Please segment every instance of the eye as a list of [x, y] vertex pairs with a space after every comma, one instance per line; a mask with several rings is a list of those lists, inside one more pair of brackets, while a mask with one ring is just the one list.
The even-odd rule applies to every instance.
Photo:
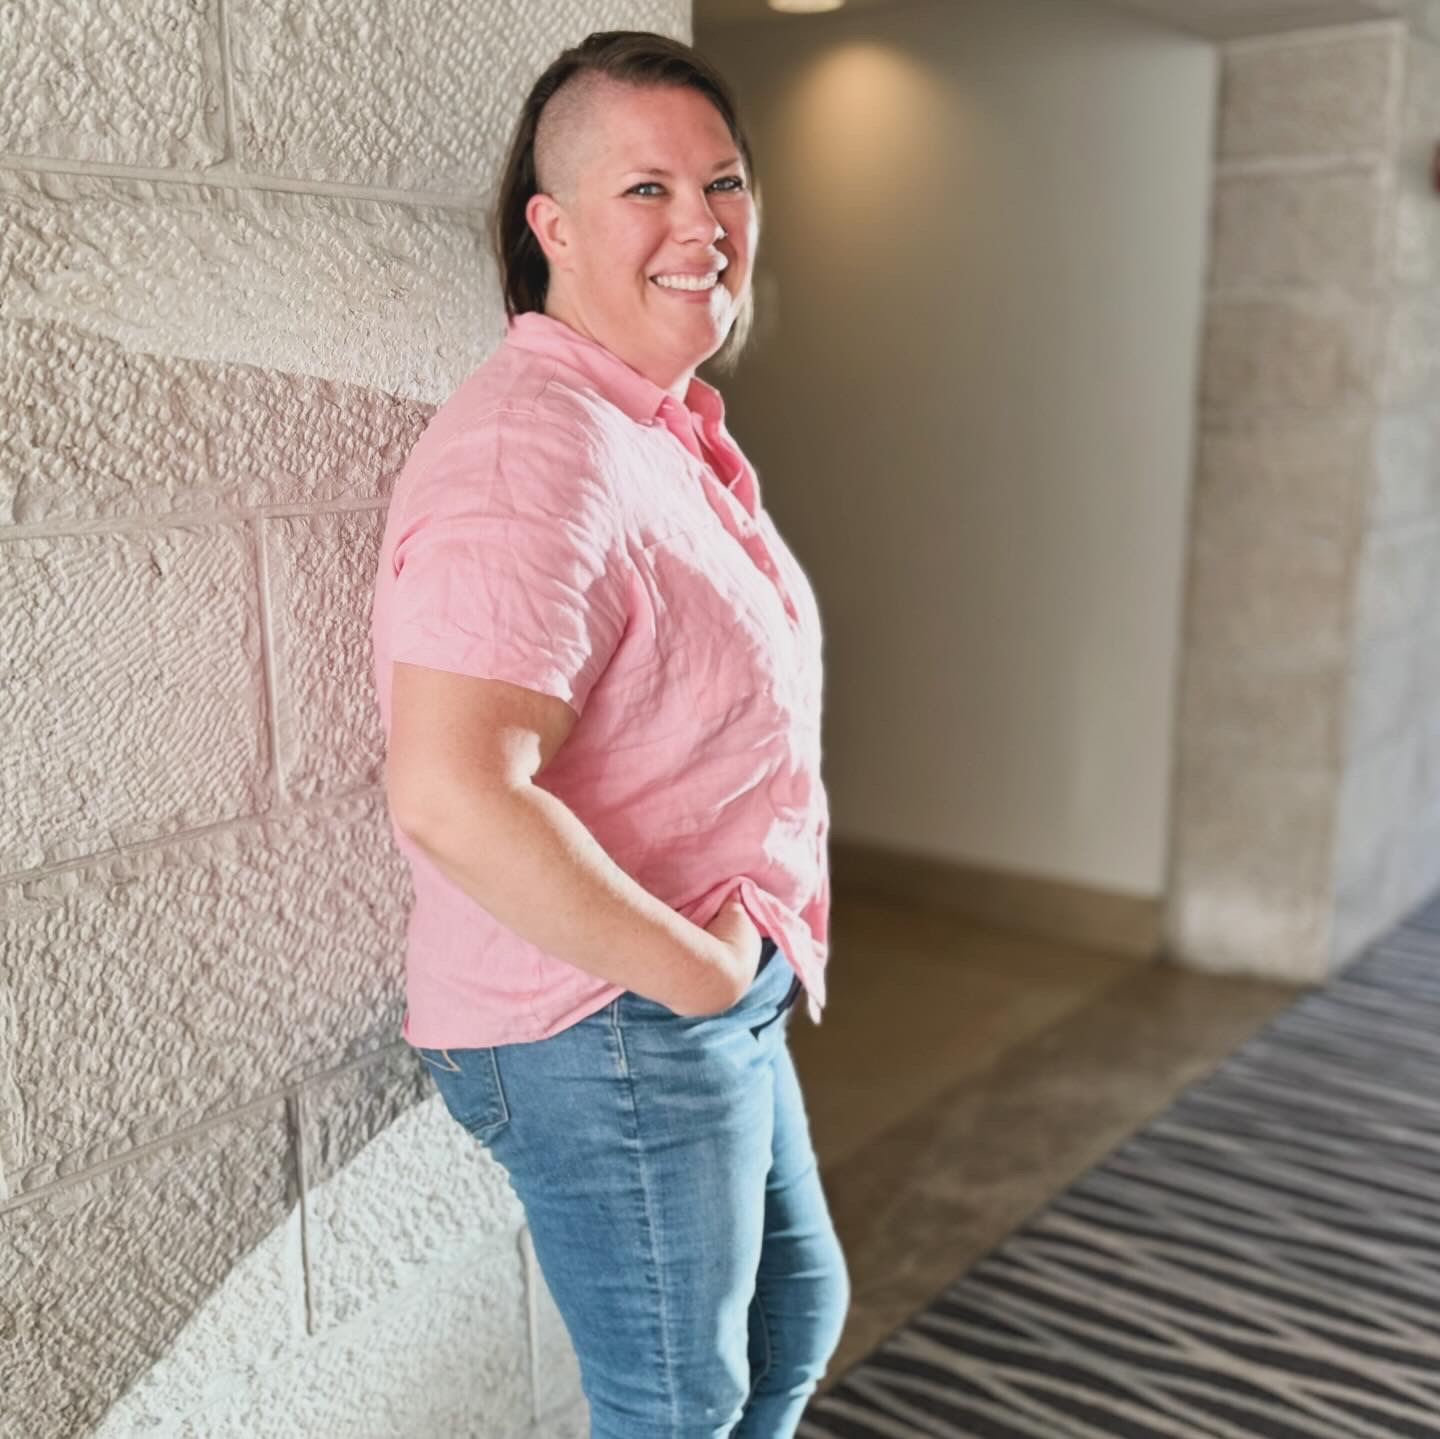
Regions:
[[[728, 193], [737, 193], [745, 188], [745, 184], [743, 178], [734, 175], [722, 177], [711, 184], [718, 185], [733, 181], [733, 186], [729, 186]], [[642, 182], [630, 188], [626, 193], [634, 193], [647, 188], [661, 188], [658, 182]]]

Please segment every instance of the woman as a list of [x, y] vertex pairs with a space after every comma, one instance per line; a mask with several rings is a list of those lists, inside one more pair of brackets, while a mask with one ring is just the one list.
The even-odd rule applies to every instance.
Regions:
[[526, 99], [501, 187], [494, 234], [509, 318], [504, 341], [437, 412], [409, 458], [392, 497], [376, 580], [373, 623], [376, 686], [388, 742], [386, 788], [396, 841], [411, 863], [415, 896], [408, 936], [406, 1037], [428, 1065], [451, 1115], [501, 1163], [525, 1211], [540, 1265], [580, 1360], [594, 1439], [778, 1439], [793, 1433], [838, 1341], [849, 1293], [785, 1033], [800, 988], [819, 1023], [828, 945], [828, 806], [819, 774], [820, 621], [807, 579], [760, 505], [758, 478], [725, 428], [720, 394], [693, 374], [707, 357], [731, 367], [749, 331], [758, 213], [748, 144], [724, 81], [688, 46], [648, 32], [603, 32], [558, 57]]

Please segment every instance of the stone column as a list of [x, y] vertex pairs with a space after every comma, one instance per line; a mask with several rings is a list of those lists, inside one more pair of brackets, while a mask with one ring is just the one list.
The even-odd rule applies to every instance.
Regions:
[[1393, 243], [1383, 258], [1390, 291], [1382, 348], [1369, 501], [1363, 522], [1351, 646], [1347, 726], [1334, 863], [1335, 917], [1330, 954], [1332, 968], [1342, 964], [1424, 899], [1440, 882], [1440, 202], [1431, 173], [1440, 136], [1440, 7], [1420, 12], [1404, 44], [1402, 89], [1392, 150]]
[[1223, 48], [1209, 290], [1205, 329], [1175, 776], [1174, 834], [1166, 929], [1168, 953], [1193, 966], [1320, 982], [1440, 882], [1440, 787], [1433, 781], [1440, 696], [1433, 656], [1437, 509], [1435, 387], [1440, 326], [1437, 286], [1437, 197], [1425, 188], [1426, 153], [1439, 135], [1434, 43], [1423, 22], [1390, 21], [1228, 43]]

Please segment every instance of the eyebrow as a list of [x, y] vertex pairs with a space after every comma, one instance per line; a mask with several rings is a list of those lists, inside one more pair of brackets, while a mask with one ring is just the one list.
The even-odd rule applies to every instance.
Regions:
[[[626, 174], [641, 174], [658, 176], [664, 178], [673, 178], [672, 172], [658, 167], [639, 167], [622, 172]], [[741, 156], [735, 155], [717, 163], [712, 169], [712, 173], [741, 164]]]

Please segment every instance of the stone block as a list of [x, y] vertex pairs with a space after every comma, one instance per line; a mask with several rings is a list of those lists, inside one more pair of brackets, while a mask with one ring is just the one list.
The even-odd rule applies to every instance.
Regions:
[[[303, 1290], [297, 1227], [289, 1224], [295, 1190], [284, 1102], [274, 1099], [48, 1189], [0, 1212], [0, 1325], [3, 1329], [5, 1382], [0, 1431], [5, 1439], [59, 1439], [96, 1432], [108, 1409], [126, 1394], [127, 1439], [171, 1418], [164, 1404], [206, 1402], [228, 1384], [272, 1362], [303, 1335]], [[46, 1083], [63, 1090], [67, 1053], [53, 1054]], [[169, 1375], [160, 1387], [146, 1383], [157, 1364]], [[210, 1361], [204, 1369], [191, 1362], [199, 1351]], [[98, 1093], [92, 1103], [103, 1109], [107, 1096]]]
[[1375, 432], [1374, 413], [1365, 407], [1331, 412], [1267, 412], [1260, 415], [1212, 415], [1198, 433], [1193, 523], [1207, 542], [1225, 550], [1309, 541], [1353, 543], [1365, 525]]
[[1436, 43], [1440, 43], [1440, 0], [1405, 0], [1406, 10], [1410, 20], [1412, 33]]
[[569, 1333], [538, 1263], [530, 1231], [526, 1227], [521, 1236], [532, 1298], [536, 1407], [540, 1433], [562, 1432], [565, 1417], [579, 1407], [588, 1416], [588, 1404], [583, 1394], [579, 1364]]
[[370, 1060], [306, 1082], [301, 1090], [300, 1115], [311, 1329], [316, 1333], [345, 1323], [415, 1284], [430, 1265], [453, 1262], [469, 1245], [517, 1242], [524, 1214], [504, 1170], [488, 1151], [459, 1126], [442, 1103], [426, 1066], [403, 1039]]
[[288, 0], [231, 0], [227, 8], [239, 163], [246, 171], [382, 187], [442, 191], [477, 205], [489, 205], [516, 115], [529, 87], [554, 57], [595, 29], [638, 27], [690, 40], [690, 6], [687, 0], [606, 0], [602, 17], [594, 4], [551, 3], [516, 9], [512, 0], [393, 0], [310, 0], [299, 23]]
[[1230, 751], [1237, 763], [1310, 767], [1337, 765], [1343, 756], [1346, 689], [1344, 663], [1338, 656], [1288, 662], [1282, 655], [1268, 659], [1237, 652], [1210, 653], [1196, 646], [1186, 655], [1182, 673], [1180, 719], [1181, 740]]
[[1405, 48], [1404, 61], [1404, 105], [1402, 119], [1402, 132], [1405, 136], [1433, 144], [1440, 138], [1440, 45], [1435, 38], [1416, 34], [1411, 36]]
[[1440, 208], [1431, 177], [1436, 143], [1440, 143], [1440, 124], [1434, 136], [1425, 140], [1407, 140], [1397, 147], [1395, 169], [1395, 208], [1391, 265], [1392, 277], [1398, 286], [1406, 288], [1440, 287]]
[[42, 0], [14, 0], [0, 20], [0, 47], [5, 55], [0, 77], [0, 152], [26, 157], [158, 167], [204, 168], [225, 158], [218, 7], [210, 0], [150, 0], [139, 6], [124, 0], [90, 0], [84, 5], [55, 4]]
[[1415, 722], [1420, 693], [1420, 633], [1413, 631], [1400, 631], [1358, 643], [1350, 672], [1345, 747], [1351, 753], [1363, 753], [1397, 737]]
[[1362, 644], [1378, 636], [1419, 627], [1433, 611], [1437, 598], [1436, 568], [1440, 565], [1440, 517], [1369, 533], [1360, 554], [1353, 630], [1355, 644]]
[[12, 1098], [0, 1108], [0, 1167], [13, 1192], [25, 1192], [366, 1053], [397, 1038], [403, 1010], [404, 929], [411, 899], [407, 867], [395, 850], [381, 795], [364, 792], [327, 806], [203, 831], [168, 844], [134, 848], [0, 888], [0, 945], [11, 1004], [13, 1042], [0, 1053], [0, 1091]]
[[1198, 524], [1192, 547], [1185, 625], [1187, 642], [1199, 650], [1247, 657], [1251, 662], [1260, 657], [1284, 657], [1291, 665], [1323, 665], [1343, 658], [1348, 644], [1351, 602], [1351, 564], [1349, 547], [1337, 541], [1307, 540], [1267, 543], [1263, 538], [1242, 546], [1211, 542]]
[[1218, 151], [1220, 161], [1334, 155], [1381, 150], [1389, 144], [1393, 97], [1402, 81], [1404, 37], [1398, 26], [1381, 30], [1335, 31], [1233, 43], [1222, 48]]
[[1382, 937], [1392, 928], [1404, 909], [1399, 835], [1386, 837], [1373, 849], [1359, 869], [1347, 875], [1337, 875], [1331, 936], [1331, 951], [1327, 976], [1338, 973], [1363, 954], [1374, 941]]
[[366, 784], [383, 784], [384, 740], [374, 687], [370, 619], [375, 570], [386, 514], [381, 508], [274, 518], [263, 523], [269, 615], [273, 640], [278, 772], [281, 791], [286, 800], [306, 800]]
[[261, 811], [272, 799], [253, 533], [240, 523], [0, 540], [0, 686], [7, 696], [10, 743], [0, 749], [0, 868], [22, 871]]
[[1398, 914], [1402, 918], [1408, 917], [1421, 904], [1434, 899], [1440, 887], [1440, 804], [1432, 801], [1429, 809], [1401, 833], [1396, 842], [1399, 898]]
[[1440, 514], [1440, 396], [1435, 404], [1381, 414], [1376, 431], [1374, 488], [1368, 522], [1377, 529]]
[[1414, 726], [1405, 726], [1382, 742], [1350, 756], [1341, 779], [1335, 849], [1334, 873], [1337, 892], [1344, 891], [1362, 876], [1373, 875], [1373, 860], [1390, 838], [1410, 821], [1421, 773], [1419, 734]]
[[1416, 633], [1417, 647], [1417, 691], [1420, 714], [1440, 717], [1440, 614], [1432, 607], [1427, 614], [1424, 622]]
[[1411, 717], [1418, 748], [1418, 768], [1416, 794], [1406, 816], [1407, 824], [1414, 824], [1435, 817], [1440, 810], [1440, 708], [1425, 708], [1417, 706]]
[[1360, 757], [1347, 770], [1342, 798], [1342, 820], [1336, 857], [1336, 926], [1333, 962], [1338, 969], [1352, 960], [1373, 940], [1383, 937], [1433, 894], [1440, 879], [1440, 728], [1432, 711], [1414, 713], [1409, 727]]
[[475, 1439], [509, 1439], [526, 1432], [532, 1413], [523, 1264], [516, 1244], [502, 1241], [474, 1246], [448, 1261], [431, 1266], [419, 1280], [389, 1302], [294, 1347], [284, 1361], [255, 1375], [253, 1380], [202, 1411], [186, 1415], [163, 1439], [355, 1439], [396, 1435]]
[[1382, 397], [1386, 408], [1397, 409], [1433, 403], [1440, 394], [1440, 285], [1432, 289], [1398, 290], [1391, 305], [1386, 339]]
[[1331, 845], [1336, 817], [1336, 773], [1331, 767], [1293, 768], [1237, 763], [1225, 746], [1189, 742], [1180, 745], [1175, 789], [1176, 839], [1165, 943], [1174, 956], [1197, 968], [1296, 982], [1321, 982], [1329, 966]]
[[6, 277], [6, 318], [72, 325], [135, 352], [308, 375], [434, 404], [447, 397], [503, 336], [504, 314], [478, 216], [440, 207], [218, 186], [0, 170], [0, 273]]
[[1335, 286], [1359, 292], [1374, 292], [1386, 277], [1389, 262], [1386, 252], [1390, 198], [1389, 166], [1377, 162], [1334, 171], [1218, 177], [1214, 192], [1211, 286], [1218, 290], [1274, 286], [1318, 287]]
[[568, 1407], [551, 1413], [527, 1432], [525, 1439], [587, 1439], [591, 1432], [588, 1404], [583, 1396]]
[[1206, 329], [1201, 367], [1201, 401], [1206, 410], [1223, 410], [1231, 414], [1278, 408], [1334, 409], [1361, 406], [1375, 398], [1382, 315], [1378, 303], [1331, 295], [1303, 299], [1212, 300], [1206, 310]]
[[47, 524], [84, 520], [384, 498], [434, 407], [372, 389], [247, 365], [205, 362], [136, 352], [66, 322], [0, 321], [0, 408], [10, 421], [0, 431], [0, 524]]

